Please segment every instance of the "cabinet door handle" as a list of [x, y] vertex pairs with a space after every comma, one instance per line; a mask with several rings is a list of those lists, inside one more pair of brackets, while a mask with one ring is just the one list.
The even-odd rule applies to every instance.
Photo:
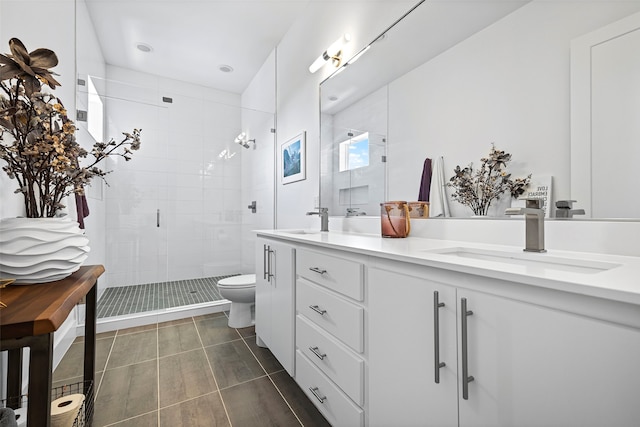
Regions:
[[327, 271], [324, 269], [323, 269], [316, 267], [310, 267], [309, 270], [310, 270], [317, 273], [321, 274], [321, 275], [326, 273]]
[[328, 311], [321, 309], [320, 309], [318, 305], [310, 305], [309, 308], [318, 313], [321, 315], [323, 315]]
[[435, 371], [434, 373], [435, 383], [438, 384], [440, 383], [440, 369], [446, 366], [445, 362], [440, 362], [440, 354], [439, 331], [439, 309], [445, 306], [445, 303], [439, 302], [439, 291], [434, 291], [433, 303], [434, 319], [434, 365]]
[[263, 247], [263, 279], [267, 280], [268, 276], [267, 267], [267, 260], [268, 248], [266, 244], [264, 244]]
[[326, 356], [327, 355], [320, 352], [318, 347], [317, 346], [315, 347], [309, 347], [309, 350], [321, 360], [323, 360]]
[[463, 389], [462, 394], [464, 400], [468, 400], [468, 384], [474, 380], [474, 377], [468, 375], [468, 354], [467, 317], [473, 315], [473, 311], [467, 310], [467, 298], [461, 298], [461, 318], [462, 362], [462, 381]]
[[323, 402], [327, 399], [326, 396], [322, 396], [320, 395], [318, 387], [309, 387], [309, 389], [311, 392], [316, 398], [320, 403], [325, 403]]
[[274, 276], [272, 272], [272, 257], [275, 252], [276, 251], [271, 250], [270, 246], [267, 246], [267, 280], [269, 283]]

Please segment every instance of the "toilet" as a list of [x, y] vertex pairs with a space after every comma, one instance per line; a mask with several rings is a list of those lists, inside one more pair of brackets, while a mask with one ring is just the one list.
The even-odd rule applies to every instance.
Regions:
[[255, 290], [256, 274], [245, 274], [226, 278], [219, 281], [217, 285], [221, 296], [231, 302], [229, 316], [228, 326], [232, 328], [242, 328], [251, 326], [254, 322], [252, 314], [252, 307], [255, 302]]

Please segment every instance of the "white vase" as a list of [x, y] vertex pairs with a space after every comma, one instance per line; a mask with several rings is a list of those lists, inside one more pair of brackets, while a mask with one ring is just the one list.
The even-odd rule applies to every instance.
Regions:
[[78, 223], [67, 218], [9, 218], [0, 220], [0, 278], [7, 279], [15, 279], [15, 284], [28, 284], [43, 283], [63, 279], [79, 269], [83, 262], [87, 259], [89, 250], [89, 240], [79, 227]]

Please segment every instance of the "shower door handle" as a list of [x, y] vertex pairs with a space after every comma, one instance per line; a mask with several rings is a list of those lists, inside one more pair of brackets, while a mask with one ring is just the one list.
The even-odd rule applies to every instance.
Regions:
[[160, 209], [157, 209], [157, 216], [156, 214], [157, 226], [159, 229], [160, 225]]

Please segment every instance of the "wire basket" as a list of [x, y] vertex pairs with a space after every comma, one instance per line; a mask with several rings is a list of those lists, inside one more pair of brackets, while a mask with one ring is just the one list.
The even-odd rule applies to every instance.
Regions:
[[[83, 427], [88, 426], [93, 417], [94, 405], [94, 393], [92, 381], [85, 381], [56, 387], [52, 389], [51, 397], [52, 401], [61, 397], [73, 394], [84, 394], [85, 383], [87, 385], [87, 393], [74, 422], [71, 427]], [[23, 395], [18, 397], [10, 397], [2, 401], [2, 407], [9, 407], [14, 408], [27, 406], [28, 402], [28, 395]]]

